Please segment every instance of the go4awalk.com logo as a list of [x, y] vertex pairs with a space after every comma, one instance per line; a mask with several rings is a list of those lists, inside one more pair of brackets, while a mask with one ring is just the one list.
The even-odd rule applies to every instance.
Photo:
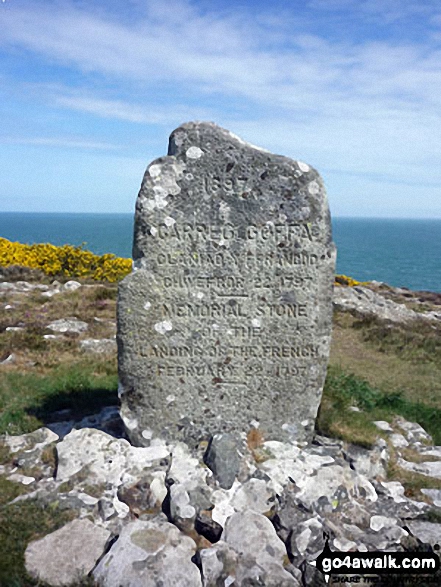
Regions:
[[[406, 575], [416, 577], [423, 575], [427, 576], [434, 575], [440, 567], [439, 557], [433, 552], [388, 552], [384, 553], [378, 552], [332, 552], [327, 541], [323, 553], [316, 559], [316, 568], [327, 576], [333, 575], [332, 583], [361, 584], [380, 582], [380, 575], [392, 575], [397, 576], [401, 575], [404, 580]], [[409, 580], [402, 583], [409, 584]]]

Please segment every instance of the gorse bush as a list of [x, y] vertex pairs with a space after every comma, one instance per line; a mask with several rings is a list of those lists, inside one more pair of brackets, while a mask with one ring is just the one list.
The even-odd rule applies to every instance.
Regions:
[[0, 238], [0, 266], [22, 266], [43, 271], [46, 275], [72, 278], [79, 277], [88, 278], [98, 281], [118, 282], [130, 272], [132, 265], [131, 259], [117, 257], [112, 254], [96, 255], [80, 247], [70, 245], [56, 246], [48, 243], [27, 245]]
[[[73, 278], [78, 277], [89, 278], [97, 281], [118, 282], [131, 272], [132, 259], [117, 257], [112, 254], [96, 255], [80, 246], [65, 245], [57, 246], [47, 243], [34, 244], [30, 245], [13, 242], [0, 237], [0, 267], [24, 267], [39, 270], [48, 276]], [[335, 285], [355, 286], [362, 283], [344, 275], [335, 275]]]
[[363, 285], [363, 282], [358, 281], [354, 279], [351, 277], [344, 275], [336, 275], [335, 278], [335, 284], [337, 285], [341, 285], [345, 286], [354, 287], [359, 285]]

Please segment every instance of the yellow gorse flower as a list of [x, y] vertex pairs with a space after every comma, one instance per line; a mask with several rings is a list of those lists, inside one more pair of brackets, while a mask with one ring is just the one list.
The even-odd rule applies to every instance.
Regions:
[[356, 286], [361, 285], [364, 283], [356, 280], [351, 277], [344, 275], [336, 275], [335, 278], [335, 285], [343, 285], [352, 287]]
[[[96, 255], [80, 246], [65, 245], [57, 246], [47, 243], [29, 245], [11, 241], [0, 237], [0, 266], [18, 265], [40, 270], [50, 276], [60, 276], [72, 278], [79, 277], [89, 278], [99, 281], [118, 282], [131, 272], [132, 266], [132, 259], [117, 257], [112, 254]], [[335, 275], [335, 285], [357, 286], [363, 283], [344, 275]]]
[[18, 265], [40, 270], [51, 276], [60, 276], [72, 278], [83, 277], [99, 281], [118, 282], [132, 271], [132, 260], [127, 258], [120, 258], [112, 254], [96, 255], [91, 252], [80, 247], [69, 245], [57, 246], [47, 243], [29, 245], [10, 241], [0, 237], [0, 266]]

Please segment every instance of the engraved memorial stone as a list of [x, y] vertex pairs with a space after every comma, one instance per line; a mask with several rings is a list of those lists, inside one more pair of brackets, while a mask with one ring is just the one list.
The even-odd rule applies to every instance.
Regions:
[[329, 211], [322, 179], [309, 165], [256, 148], [214, 124], [193, 122], [182, 125], [170, 137], [168, 156], [153, 161], [146, 171], [136, 205], [133, 254], [135, 270], [120, 283], [118, 306], [118, 341], [121, 413], [131, 440], [138, 444], [148, 444], [153, 435], [176, 439], [203, 438], [223, 430], [238, 435], [258, 425], [265, 438], [310, 440], [323, 388], [330, 346], [335, 249], [332, 240]]

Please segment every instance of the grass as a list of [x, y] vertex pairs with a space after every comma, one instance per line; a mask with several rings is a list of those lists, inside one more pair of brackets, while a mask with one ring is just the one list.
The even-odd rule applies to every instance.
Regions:
[[394, 354], [405, 360], [413, 363], [418, 362], [429, 362], [436, 361], [441, 362], [441, 325], [423, 320], [414, 321], [411, 325], [405, 324], [386, 324], [377, 319], [372, 318], [370, 319], [359, 320], [354, 322], [354, 328], [362, 330], [363, 340], [381, 352]]
[[[389, 394], [397, 393], [414, 403], [416, 397], [422, 403], [441, 409], [441, 371], [440, 348], [441, 334], [439, 326], [435, 328], [417, 323], [407, 327], [390, 326], [369, 320], [360, 321], [348, 314], [337, 312], [334, 316], [333, 333], [330, 360], [331, 365], [365, 380], [373, 387]], [[416, 331], [411, 334], [414, 326]]]
[[75, 364], [55, 367], [51, 374], [44, 375], [28, 373], [6, 372], [0, 373], [0, 434], [20, 434], [30, 432], [53, 420], [53, 413], [60, 410], [67, 409], [72, 410], [72, 416], [76, 418], [99, 411], [104, 406], [117, 404], [117, 376], [115, 367], [103, 361], [84, 360]]
[[[421, 402], [409, 400], [401, 392], [386, 392], [371, 386], [369, 382], [353, 374], [349, 374], [338, 367], [331, 366], [328, 370], [317, 426], [318, 430], [322, 433], [366, 446], [371, 446], [380, 432], [372, 421], [383, 420], [391, 422], [395, 415], [400, 415], [409, 421], [418, 422], [433, 438], [435, 444], [441, 444], [441, 408], [434, 407]], [[354, 412], [349, 409], [353, 405], [363, 410], [359, 412]]]
[[[334, 318], [333, 335], [330, 364], [320, 413], [319, 426], [322, 430], [351, 442], [356, 442], [368, 446], [378, 434], [378, 430], [373, 428], [372, 420], [385, 420], [391, 422], [395, 415], [400, 415], [410, 421], [418, 422], [433, 438], [435, 444], [441, 444], [441, 326], [430, 322], [417, 321], [407, 324], [393, 325], [370, 318], [360, 320], [347, 313], [336, 312]], [[350, 404], [359, 407], [363, 412], [352, 412], [348, 410]]]

